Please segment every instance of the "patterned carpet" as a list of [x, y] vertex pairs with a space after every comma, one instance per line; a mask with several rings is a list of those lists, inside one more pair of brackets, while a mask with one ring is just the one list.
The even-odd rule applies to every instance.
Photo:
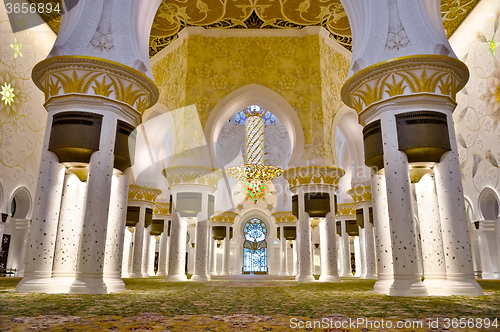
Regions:
[[500, 281], [480, 281], [487, 295], [478, 297], [451, 297], [397, 298], [374, 294], [369, 290], [374, 286], [372, 281], [345, 278], [341, 284], [297, 284], [290, 278], [237, 276], [239, 277], [217, 277], [209, 283], [166, 283], [160, 278], [138, 279], [125, 279], [128, 291], [106, 295], [22, 294], [13, 292], [19, 278], [0, 278], [0, 331], [207, 331], [416, 331], [500, 331], [495, 325], [495, 318], [500, 319]]

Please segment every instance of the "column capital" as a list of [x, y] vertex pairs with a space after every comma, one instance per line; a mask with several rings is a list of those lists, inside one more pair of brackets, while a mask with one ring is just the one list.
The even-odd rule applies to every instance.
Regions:
[[148, 108], [154, 105], [159, 97], [159, 91], [154, 82], [144, 74], [135, 69], [114, 61], [95, 57], [76, 55], [67, 55], [48, 58], [38, 63], [33, 69], [32, 77], [34, 82], [45, 94], [46, 101], [54, 97], [72, 94], [99, 96], [111, 100], [121, 102], [130, 106], [135, 111], [138, 118]]
[[341, 177], [345, 175], [345, 171], [341, 168], [330, 166], [300, 166], [302, 167], [291, 168], [283, 172], [283, 177], [289, 182], [290, 190], [295, 194], [301, 189], [307, 192], [313, 191], [316, 192], [330, 192], [332, 193], [336, 191], [338, 187], [338, 183]]
[[297, 219], [292, 213], [292, 211], [286, 211], [282, 212], [275, 212], [270, 215], [274, 217], [276, 224], [282, 226], [290, 226], [288, 225], [295, 226], [296, 224]]
[[229, 211], [223, 212], [216, 211], [214, 215], [210, 218], [211, 223], [222, 223], [226, 224], [233, 225], [235, 221], [235, 218], [239, 216], [239, 214], [234, 212]]
[[153, 209], [153, 214], [156, 215], [164, 217], [170, 217], [171, 215], [170, 211], [169, 213], [170, 204], [168, 203], [155, 203]]
[[355, 218], [356, 216], [356, 207], [354, 203], [340, 203], [342, 204], [337, 204], [337, 210], [338, 208], [337, 216], [338, 218], [347, 217], [351, 217]]
[[361, 208], [364, 206], [373, 204], [372, 203], [372, 197], [371, 186], [361, 186], [348, 190], [347, 193], [353, 198], [354, 202], [354, 204], [357, 208]]
[[224, 173], [217, 169], [211, 167], [195, 166], [178, 166], [162, 169], [162, 175], [168, 180], [169, 187], [172, 192], [178, 190], [178, 187], [191, 185], [197, 187], [208, 187], [212, 192], [216, 190], [218, 182], [222, 179]]
[[359, 71], [346, 81], [341, 92], [342, 102], [355, 109], [361, 118], [366, 118], [369, 106], [383, 101], [395, 99], [405, 96], [417, 94], [424, 94], [446, 96], [454, 100], [457, 92], [461, 90], [468, 80], [469, 72], [466, 65], [457, 59], [449, 56], [426, 54], [421, 54], [396, 58], [384, 61], [365, 68]]
[[160, 195], [162, 191], [158, 189], [147, 186], [129, 185], [129, 191], [128, 196], [129, 204], [130, 206], [130, 202], [144, 202], [148, 203], [153, 204], [155, 203], [156, 197]]

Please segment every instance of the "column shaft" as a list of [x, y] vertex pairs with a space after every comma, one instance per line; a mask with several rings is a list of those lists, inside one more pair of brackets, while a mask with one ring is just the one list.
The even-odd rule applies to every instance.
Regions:
[[280, 225], [280, 271], [279, 276], [288, 276], [287, 261], [287, 244], [286, 239], [284, 236], [284, 227]]
[[230, 260], [230, 237], [229, 239], [230, 231], [230, 227], [226, 225], [226, 237], [224, 238], [223, 247], [224, 251], [223, 252], [223, 261], [221, 275], [230, 275], [230, 270], [229, 266]]
[[54, 262], [52, 276], [56, 292], [61, 293], [67, 293], [76, 276], [78, 253], [81, 237], [83, 218], [83, 210], [84, 204], [86, 183], [80, 181], [76, 175], [69, 173], [65, 175], [63, 195], [61, 202], [61, 208], [59, 216], [59, 223], [55, 248]]
[[359, 237], [360, 257], [360, 265], [361, 269], [360, 278], [362, 279], [366, 279], [367, 272], [367, 268], [366, 247], [366, 242], [365, 229], [364, 227], [362, 228], [358, 226], [359, 232]]
[[168, 232], [168, 219], [164, 218], [164, 229], [161, 235], [160, 240], [159, 259], [157, 276], [166, 276], [167, 274], [167, 268], [168, 264], [167, 260], [168, 256], [168, 239], [169, 241]]
[[374, 227], [369, 217], [369, 205], [365, 203], [363, 207], [364, 225], [364, 234], [365, 252], [366, 268], [366, 272], [365, 279], [376, 279], [377, 277], [376, 256], [376, 252], [374, 236]]
[[293, 267], [292, 276], [297, 276], [298, 265], [297, 248], [298, 245], [297, 240], [293, 240], [292, 256]]
[[421, 244], [425, 283], [430, 295], [443, 295], [443, 291], [446, 281], [446, 268], [443, 247], [441, 225], [439, 213], [439, 209], [435, 187], [434, 176], [429, 174], [422, 177], [421, 179], [415, 186], [417, 196], [418, 212], [420, 224]]
[[421, 276], [419, 272], [416, 242], [415, 226], [413, 218], [411, 192], [408, 169], [408, 162], [406, 154], [399, 150], [396, 120], [394, 114], [387, 111], [381, 114], [381, 123], [384, 159], [384, 168], [387, 186], [388, 207], [390, 222], [391, 238], [393, 258], [394, 276], [394, 281], [391, 287], [389, 295], [398, 296], [424, 296], [428, 295], [427, 290], [421, 280]]
[[216, 248], [216, 243], [213, 237], [213, 229], [211, 229], [211, 234], [209, 239], [210, 251], [210, 275], [217, 275], [217, 255], [216, 251], [217, 247]]
[[341, 240], [343, 258], [342, 260], [343, 268], [343, 273], [342, 277], [352, 277], [351, 259], [350, 250], [349, 236], [346, 230], [346, 221], [345, 217], [344, 217], [340, 219], [341, 221], [341, 235], [342, 233]]
[[181, 218], [174, 208], [172, 210], [172, 217], [171, 230], [169, 254], [168, 267], [168, 274], [166, 277], [166, 281], [186, 281], [187, 279], [185, 272], [186, 246], [186, 242], [187, 222]]
[[149, 225], [148, 227], [144, 229], [144, 238], [143, 242], [142, 259], [141, 269], [142, 277], [145, 278], [149, 277], [148, 268], [148, 266], [150, 262], [150, 255], [151, 237], [150, 233], [152, 226], [153, 225]]
[[311, 241], [311, 231], [309, 214], [305, 212], [305, 200], [304, 193], [301, 191], [298, 192], [299, 206], [299, 218], [297, 221], [297, 226], [298, 252], [297, 252], [299, 264], [298, 265], [298, 273], [295, 281], [302, 282], [308, 282], [315, 281], [313, 274], [312, 276]]
[[130, 168], [120, 175], [114, 175], [112, 181], [112, 188], [110, 201], [107, 236], [106, 243], [105, 263], [104, 268], [104, 280], [107, 286], [108, 292], [116, 292], [125, 290], [125, 284], [121, 278], [123, 261], [125, 234], [128, 230], [126, 228], [126, 220], [129, 184], [129, 174], [131, 170]]
[[39, 172], [39, 178], [37, 184], [36, 193], [33, 202], [34, 202], [32, 224], [28, 244], [28, 249], [26, 253], [26, 262], [24, 276], [20, 283], [16, 286], [16, 292], [45, 292], [49, 293], [55, 291], [51, 277], [56, 239], [64, 177], [64, 166], [60, 165], [55, 154], [49, 151], [48, 148], [54, 112], [49, 111], [47, 120]]
[[320, 231], [320, 242], [321, 264], [321, 275], [318, 281], [327, 282], [340, 282], [340, 278], [338, 272], [337, 250], [336, 243], [336, 221], [334, 217], [334, 211], [327, 214], [325, 219], [319, 223]]
[[124, 236], [124, 248], [123, 252], [122, 269], [122, 278], [128, 278], [131, 272], [129, 266], [130, 268], [130, 260], [133, 255], [132, 250], [133, 249], [132, 244], [132, 233], [127, 229], [125, 229]]
[[146, 207], [141, 203], [139, 214], [139, 221], [135, 224], [134, 235], [133, 248], [132, 263], [131, 272], [129, 276], [131, 278], [143, 278], [142, 271], [143, 245], [144, 239], [145, 223], [145, 219]]
[[457, 146], [452, 115], [451, 111], [446, 111], [447, 115], [451, 151], [446, 152], [440, 159], [440, 163], [435, 166], [435, 174], [436, 188], [440, 213], [443, 244], [445, 257], [447, 282], [445, 288], [446, 295], [483, 295], [482, 290], [475, 279], [470, 247], [470, 240], [465, 210], [464, 197], [458, 160]]

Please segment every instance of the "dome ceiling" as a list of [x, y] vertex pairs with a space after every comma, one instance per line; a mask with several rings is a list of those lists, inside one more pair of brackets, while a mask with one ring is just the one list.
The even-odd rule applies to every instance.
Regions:
[[[346, 49], [351, 50], [351, 44], [352, 38], [348, 20], [340, 0], [323, 0], [319, 1], [303, 0], [164, 0], [160, 6], [152, 26], [150, 41], [150, 56], [153, 56], [176, 39], [179, 31], [188, 26], [200, 26], [206, 28], [235, 29], [272, 29], [301, 28], [305, 26], [322, 26], [330, 32], [330, 36]], [[449, 37], [472, 10], [479, 0], [441, 0], [441, 10], [444, 27]], [[45, 14], [43, 18], [57, 34], [60, 24], [60, 16]], [[33, 2], [61, 2], [61, 0], [29, 0]]]

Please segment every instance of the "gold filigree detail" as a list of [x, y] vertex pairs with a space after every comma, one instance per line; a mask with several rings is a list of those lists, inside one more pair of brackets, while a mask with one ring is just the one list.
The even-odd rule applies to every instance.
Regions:
[[354, 203], [344, 203], [340, 204], [337, 204], [337, 208], [338, 212], [337, 211], [337, 216], [355, 216], [356, 214], [356, 208]]
[[226, 223], [234, 224], [236, 216], [237, 217], [238, 217], [238, 213], [227, 211], [225, 212], [216, 212], [216, 214], [211, 217], [210, 220], [211, 222]]
[[293, 212], [289, 211], [287, 212], [276, 212], [271, 215], [273, 217], [274, 217], [277, 224], [282, 223], [291, 223], [296, 222], [297, 219], [296, 218], [292, 213]]
[[283, 176], [289, 181], [290, 190], [303, 186], [320, 185], [336, 188], [341, 177], [345, 175], [345, 171], [337, 167], [325, 166], [305, 166], [289, 169], [283, 172]]
[[212, 187], [216, 190], [218, 181], [223, 178], [223, 172], [219, 170], [213, 168], [197, 166], [181, 166], [179, 167], [173, 167], [167, 168], [162, 170], [162, 175], [166, 177], [170, 188], [180, 185], [190, 184], [194, 184]]
[[168, 203], [155, 203], [154, 207], [153, 208], [153, 214], [158, 215], [170, 215], [169, 210], [170, 204]]
[[154, 203], [158, 195], [159, 195], [163, 192], [161, 190], [147, 186], [129, 185], [129, 190], [128, 199], [130, 200], [141, 201], [145, 201], [149, 202]]
[[[164, 0], [160, 6], [153, 22], [150, 40], [150, 56], [154, 55], [178, 38], [178, 33], [186, 26], [199, 26], [209, 29], [213, 28], [230, 29], [297, 29], [307, 26], [322, 26], [330, 32], [330, 37], [347, 49], [351, 49], [352, 39], [349, 21], [340, 0], [329, 0], [315, 1], [293, 0], [284, 1], [246, 0], [233, 1], [223, 0], [209, 0], [197, 1], [195, 7], [188, 1]], [[441, 0], [441, 14], [444, 27], [449, 38], [480, 0]], [[44, 12], [40, 15], [57, 34], [60, 26], [61, 16], [54, 12], [50, 14]], [[28, 0], [34, 3], [57, 3], [61, 4], [61, 0]]]
[[456, 93], [467, 83], [469, 73], [466, 65], [456, 59], [450, 57], [437, 55], [415, 55], [406, 57], [396, 58], [373, 65], [358, 72], [346, 81], [341, 92], [342, 99], [348, 106], [352, 107], [359, 113], [363, 112], [371, 104], [397, 96], [424, 93], [428, 93], [448, 96], [455, 100]]
[[361, 186], [348, 190], [347, 192], [353, 199], [355, 204], [366, 202], [372, 202], [372, 198], [371, 187], [369, 186]]
[[45, 94], [46, 101], [51, 97], [66, 94], [76, 93], [80, 94], [97, 95], [127, 103], [139, 113], [155, 104], [158, 99], [159, 92], [154, 82], [145, 75], [134, 69], [109, 60], [91, 57], [79, 56], [62, 56], [49, 58], [38, 63], [33, 70], [33, 81]]

